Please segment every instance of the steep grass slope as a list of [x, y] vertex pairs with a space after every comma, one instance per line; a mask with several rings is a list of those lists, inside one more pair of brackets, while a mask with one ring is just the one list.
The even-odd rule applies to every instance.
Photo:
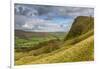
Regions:
[[[30, 64], [45, 63], [52, 63], [63, 62], [67, 62], [82, 61], [89, 61], [94, 59], [93, 51], [94, 47], [93, 49], [94, 45], [94, 43], [93, 30], [90, 31], [85, 34], [78, 37], [77, 40], [79, 42], [75, 43], [75, 41], [76, 37], [75, 39], [71, 39], [67, 41], [60, 45], [62, 46], [59, 47], [62, 47], [58, 49], [49, 53], [44, 53], [43, 55], [43, 53], [37, 56], [32, 55], [32, 53], [35, 53], [32, 51], [25, 53], [16, 54], [16, 56], [18, 56], [17, 60], [18, 59], [20, 59], [16, 61], [16, 64], [20, 65], [21, 64]], [[44, 49], [42, 48], [40, 49], [34, 52], [44, 51], [43, 50], [45, 51], [45, 47]], [[22, 55], [22, 58], [19, 57], [21, 57]]]
[[81, 35], [88, 32], [89, 31], [94, 28], [94, 18], [92, 17], [82, 16], [78, 16], [74, 21], [74, 23], [73, 23], [71, 28], [68, 34], [65, 38], [65, 40], [70, 39], [72, 39]]
[[60, 51], [59, 52], [47, 57], [43, 58], [39, 60], [37, 60], [33, 62], [31, 62], [32, 64], [35, 63], [35, 64], [38, 63], [52, 63], [65, 62], [69, 62], [82, 61], [89, 61], [94, 59], [93, 56], [94, 56], [93, 53], [93, 47], [94, 45], [93, 38], [94, 40], [93, 36], [90, 36], [90, 37], [82, 41], [67, 49]]

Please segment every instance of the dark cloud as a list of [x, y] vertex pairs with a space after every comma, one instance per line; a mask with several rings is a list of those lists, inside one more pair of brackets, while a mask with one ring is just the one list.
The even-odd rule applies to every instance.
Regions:
[[44, 15], [50, 16], [54, 15], [59, 16], [73, 16], [71, 17], [76, 16], [91, 16], [89, 15], [93, 16], [94, 14], [94, 9], [93, 8], [83, 7], [69, 7], [65, 6], [67, 7], [63, 6], [53, 6], [43, 5], [39, 5], [25, 4], [15, 4], [15, 8], [18, 13], [18, 9], [19, 11], [19, 13], [25, 15], [25, 14], [29, 14], [32, 15], [30, 14], [38, 16], [39, 14], [39, 16]]

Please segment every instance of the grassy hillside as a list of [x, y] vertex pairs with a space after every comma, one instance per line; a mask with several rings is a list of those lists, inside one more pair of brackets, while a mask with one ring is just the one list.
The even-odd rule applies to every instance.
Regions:
[[[18, 53], [18, 51], [15, 51], [15, 65], [30, 64], [38, 64], [45, 63], [43, 64], [48, 63], [54, 63], [67, 62], [71, 62], [86, 61], [93, 61], [94, 59], [94, 22], [93, 24], [94, 20], [93, 17], [80, 16], [76, 18], [68, 34], [68, 36], [66, 33], [65, 41], [56, 39], [55, 40], [45, 41], [47, 42], [42, 42], [36, 46], [34, 47], [36, 48], [31, 48], [30, 52], [25, 50], [25, 53], [23, 50], [25, 49], [21, 49]], [[27, 49], [29, 48], [27, 45]], [[52, 33], [51, 33], [49, 34], [54, 34]], [[27, 42], [26, 40], [25, 44]], [[64, 39], [64, 36], [63, 37]]]
[[[63, 62], [67, 62], [82, 61], [90, 61], [94, 60], [94, 59], [93, 55], [94, 57], [93, 51], [94, 47], [93, 49], [94, 45], [94, 39], [93, 34], [91, 33], [89, 34], [92, 34], [92, 35], [89, 35], [91, 36], [85, 35], [87, 34], [80, 36], [78, 40], [84, 36], [86, 36], [84, 37], [89, 36], [83, 40], [75, 44], [73, 44], [74, 39], [73, 39], [69, 41], [67, 41], [60, 46], [62, 48], [60, 48], [56, 50], [51, 52], [52, 53], [46, 53], [48, 54], [44, 53], [42, 54], [37, 56], [33, 56], [32, 54], [33, 52], [32, 51], [25, 53], [24, 54], [22, 58], [17, 61], [16, 60], [16, 64], [30, 64], [45, 63], [52, 63]], [[41, 49], [42, 51], [45, 49]], [[37, 52], [40, 51], [39, 49]], [[22, 52], [21, 56], [23, 54]], [[90, 32], [86, 33], [88, 34], [88, 33]], [[70, 45], [69, 43], [70, 41]]]
[[33, 62], [30, 63], [36, 63], [34, 64], [39, 63], [52, 63], [65, 62], [69, 62], [82, 61], [87, 61], [95, 59], [93, 57], [93, 52], [92, 54], [93, 50], [93, 46], [94, 46], [93, 40], [93, 36], [90, 36], [90, 37], [83, 41], [74, 45], [74, 46], [65, 50], [63, 50], [50, 56], [43, 58], [39, 60], [37, 60]]
[[77, 17], [74, 21], [74, 23], [73, 23], [71, 28], [68, 34], [65, 38], [65, 40], [69, 39], [80, 36], [81, 35], [89, 31], [94, 28], [94, 21], [93, 17], [81, 16]]

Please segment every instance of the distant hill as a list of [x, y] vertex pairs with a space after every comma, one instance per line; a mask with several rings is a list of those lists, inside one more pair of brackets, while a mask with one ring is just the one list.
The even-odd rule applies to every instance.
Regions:
[[31, 32], [19, 30], [15, 30], [15, 36], [16, 36], [20, 38], [30, 38], [34, 36], [37, 37], [43, 37], [47, 36], [47, 33], [43, 32]]
[[66, 32], [33, 32], [20, 30], [15, 30], [15, 36], [17, 37], [27, 39], [25, 38], [29, 39], [27, 38], [38, 37], [44, 37], [51, 36], [57, 38], [59, 38], [59, 36], [65, 36], [66, 34]]
[[74, 21], [74, 23], [73, 23], [71, 28], [68, 34], [65, 38], [65, 40], [70, 39], [74, 37], [80, 36], [80, 35], [84, 34], [94, 28], [94, 18], [93, 17], [85, 16], [78, 16]]

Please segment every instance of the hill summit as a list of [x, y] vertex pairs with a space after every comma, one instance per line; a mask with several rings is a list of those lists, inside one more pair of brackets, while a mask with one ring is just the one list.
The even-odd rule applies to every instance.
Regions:
[[80, 36], [81, 35], [86, 33], [94, 28], [94, 18], [90, 16], [79, 16], [76, 18], [75, 19], [70, 30], [68, 34], [65, 38], [64, 40], [70, 39], [76, 37]]

